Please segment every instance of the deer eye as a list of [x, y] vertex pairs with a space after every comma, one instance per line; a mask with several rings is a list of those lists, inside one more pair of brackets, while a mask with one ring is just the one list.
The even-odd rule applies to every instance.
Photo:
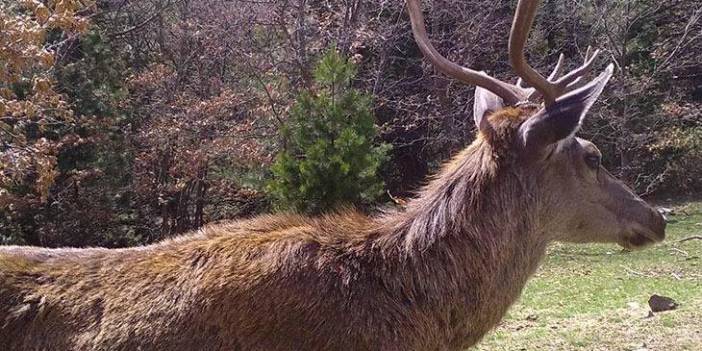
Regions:
[[586, 155], [585, 158], [585, 162], [591, 169], [595, 170], [599, 169], [601, 162], [601, 157], [598, 155]]

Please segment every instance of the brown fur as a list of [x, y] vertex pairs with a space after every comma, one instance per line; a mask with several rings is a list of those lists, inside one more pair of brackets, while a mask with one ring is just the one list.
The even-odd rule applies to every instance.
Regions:
[[492, 133], [480, 137], [446, 166], [405, 209], [370, 217], [352, 210], [316, 218], [288, 215], [265, 216], [208, 227], [185, 236], [144, 247], [118, 250], [94, 249], [50, 249], [10, 247], [0, 249], [0, 344], [3, 350], [437, 350], [461, 350], [474, 344], [501, 319], [539, 263], [552, 236], [544, 235], [548, 221], [543, 220], [545, 199], [537, 189], [543, 185], [533, 173], [526, 172], [511, 144], [517, 127], [535, 109], [527, 107], [505, 109], [491, 117]]

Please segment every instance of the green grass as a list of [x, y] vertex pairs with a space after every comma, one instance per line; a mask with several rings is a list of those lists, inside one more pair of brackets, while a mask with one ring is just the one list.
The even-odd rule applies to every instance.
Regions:
[[[627, 252], [614, 245], [596, 245], [556, 244], [552, 246], [540, 269], [527, 285], [519, 301], [513, 306], [503, 322], [475, 348], [481, 351], [506, 350], [687, 350], [702, 351], [702, 240], [679, 241], [684, 238], [702, 234], [702, 202], [675, 206], [676, 214], [668, 225], [666, 241], [654, 247], [635, 252]], [[681, 304], [678, 309], [649, 316], [648, 299], [653, 293], [673, 298]]]

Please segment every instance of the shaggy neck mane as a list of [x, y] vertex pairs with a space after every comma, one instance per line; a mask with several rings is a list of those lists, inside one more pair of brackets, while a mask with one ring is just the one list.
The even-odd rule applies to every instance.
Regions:
[[[379, 218], [382, 234], [376, 239], [386, 256], [399, 258], [398, 275], [404, 277], [398, 287], [410, 301], [424, 306], [445, 328], [446, 337], [456, 348], [466, 347], [476, 342], [499, 321], [519, 295], [529, 277], [534, 273], [545, 252], [547, 241], [539, 232], [535, 218], [538, 205], [530, 192], [535, 186], [533, 179], [526, 179], [519, 170], [517, 157], [508, 145], [520, 115], [510, 110], [515, 119], [493, 121], [495, 128], [491, 141], [481, 134], [475, 142], [449, 162], [405, 209]], [[497, 149], [494, 145], [506, 147]]]
[[387, 240], [394, 246], [409, 254], [424, 252], [440, 240], [453, 237], [484, 243], [492, 243], [499, 240], [507, 240], [516, 235], [527, 237], [531, 229], [532, 221], [525, 210], [527, 194], [528, 180], [521, 179], [515, 172], [510, 172], [516, 159], [507, 150], [495, 149], [481, 134], [475, 142], [449, 162], [403, 211], [386, 214], [381, 220], [388, 236]]

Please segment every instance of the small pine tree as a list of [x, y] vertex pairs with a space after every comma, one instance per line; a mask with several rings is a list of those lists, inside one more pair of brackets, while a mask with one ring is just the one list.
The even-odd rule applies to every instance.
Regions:
[[332, 48], [323, 57], [314, 71], [316, 90], [301, 93], [289, 114], [287, 125], [283, 128], [282, 133], [287, 142], [286, 148], [278, 156], [272, 168], [274, 177], [267, 187], [278, 209], [312, 213], [326, 212], [344, 204], [370, 204], [383, 192], [384, 184], [376, 172], [386, 159], [390, 146], [386, 144], [374, 144], [377, 133], [371, 108], [370, 97], [352, 88], [350, 84], [356, 73], [355, 66]]

